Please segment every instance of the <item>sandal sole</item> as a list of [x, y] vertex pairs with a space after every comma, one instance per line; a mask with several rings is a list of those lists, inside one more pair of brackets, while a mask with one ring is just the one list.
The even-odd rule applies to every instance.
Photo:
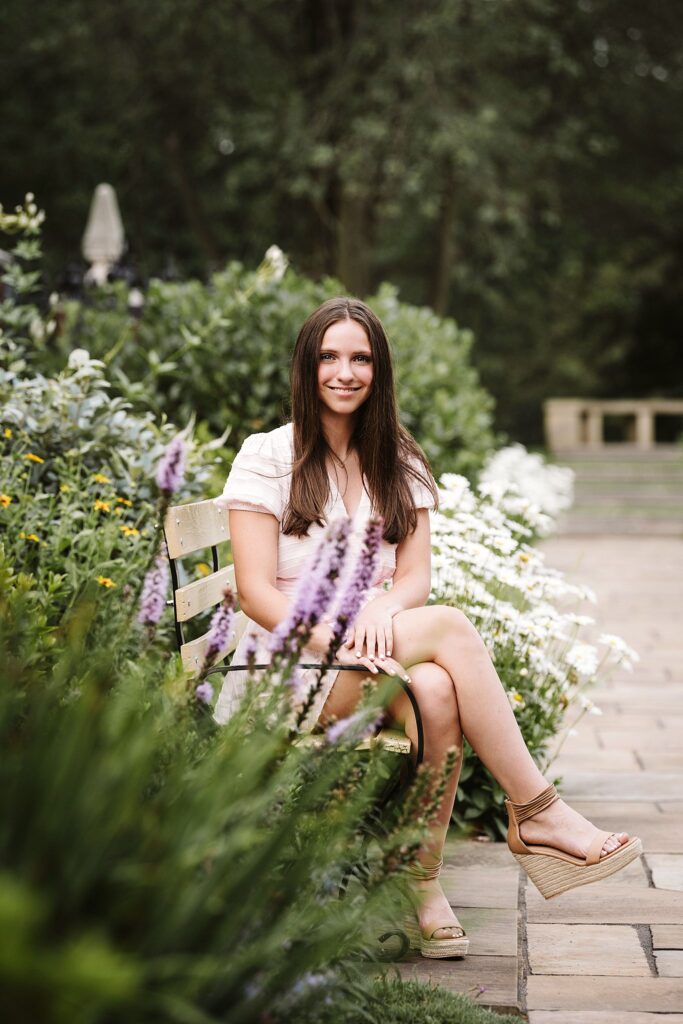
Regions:
[[539, 854], [512, 854], [544, 898], [549, 899], [574, 888], [602, 880], [621, 870], [642, 854], [642, 844], [639, 838], [634, 838], [626, 844], [593, 865], [574, 864], [555, 856]]

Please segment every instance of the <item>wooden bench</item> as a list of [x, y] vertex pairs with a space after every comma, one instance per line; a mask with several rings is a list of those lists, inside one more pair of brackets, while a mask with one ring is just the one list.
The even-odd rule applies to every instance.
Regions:
[[[169, 507], [163, 527], [172, 580], [175, 632], [183, 667], [189, 674], [198, 674], [203, 663], [208, 639], [208, 630], [193, 639], [186, 639], [186, 625], [192, 620], [220, 604], [227, 585], [236, 593], [234, 567], [226, 556], [222, 568], [219, 562], [219, 546], [230, 542], [228, 512], [212, 499]], [[390, 751], [405, 755], [411, 754], [411, 740], [402, 730], [383, 729], [360, 747], [378, 744]], [[203, 550], [211, 552], [211, 572], [190, 580], [182, 561]], [[215, 661], [220, 662], [234, 651], [247, 625], [247, 616], [239, 609], [235, 614], [233, 634]], [[416, 764], [422, 763], [424, 743], [420, 711], [410, 685], [397, 679], [411, 702], [417, 723]], [[217, 665], [210, 671], [222, 673], [246, 669], [246, 665]], [[322, 742], [322, 737], [311, 735], [302, 738], [304, 742]], [[365, 668], [352, 666], [352, 670], [367, 672]], [[332, 665], [332, 670], [348, 666]]]

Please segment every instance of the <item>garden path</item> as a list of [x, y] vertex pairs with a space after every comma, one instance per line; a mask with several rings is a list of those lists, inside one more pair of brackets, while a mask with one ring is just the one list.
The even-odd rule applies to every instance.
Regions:
[[522, 883], [520, 906], [522, 912], [520, 1001], [532, 1024], [683, 1024], [683, 629], [683, 538], [670, 536], [578, 535], [552, 538], [543, 545], [548, 563], [564, 571], [570, 580], [588, 583], [596, 592], [599, 630], [619, 634], [640, 652], [641, 660], [632, 673], [620, 671], [591, 695], [604, 713], [583, 717], [576, 734], [568, 739], [552, 769], [563, 776], [562, 790], [575, 807], [607, 829], [628, 829], [642, 838], [645, 856], [611, 880], [545, 902], [530, 884]]
[[467, 960], [429, 961], [414, 955], [399, 966], [403, 977], [428, 980], [494, 1008], [520, 1008], [534, 1024], [683, 1024], [683, 629], [683, 539], [663, 536], [558, 536], [543, 543], [548, 564], [563, 570], [570, 580], [589, 584], [597, 593], [597, 630], [619, 634], [640, 652], [641, 660], [631, 674], [621, 670], [591, 695], [604, 713], [584, 716], [576, 734], [568, 739], [551, 770], [563, 776], [562, 790], [577, 808], [607, 829], [628, 828], [643, 839], [645, 856], [616, 877], [545, 902], [519, 871], [504, 845], [457, 841], [448, 843], [444, 879], [449, 898], [472, 941]]

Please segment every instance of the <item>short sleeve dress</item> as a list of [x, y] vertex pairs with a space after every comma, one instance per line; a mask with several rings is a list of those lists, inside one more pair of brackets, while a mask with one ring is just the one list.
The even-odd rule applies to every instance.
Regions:
[[[222, 495], [216, 499], [217, 503], [229, 509], [250, 510], [272, 515], [281, 523], [289, 498], [292, 462], [292, 424], [287, 424], [268, 433], [256, 434], [247, 437], [235, 458]], [[306, 536], [297, 537], [279, 532], [276, 588], [289, 597], [295, 593], [300, 577], [326, 527], [313, 523]], [[246, 671], [227, 673], [214, 712], [215, 719], [223, 725], [233, 715], [246, 691], [248, 676]], [[272, 635], [253, 620], [249, 620], [233, 656], [233, 664], [245, 664], [247, 651], [254, 643], [257, 662], [262, 664], [270, 661], [269, 644]], [[381, 544], [379, 562], [366, 603], [391, 584], [396, 566], [396, 545], [383, 540]], [[372, 512], [370, 496], [364, 487], [359, 505], [352, 519], [351, 549], [360, 545], [366, 523]], [[337, 670], [326, 673], [307, 720], [309, 728], [315, 724], [337, 676]], [[343, 501], [334, 481], [330, 477], [330, 493], [325, 511], [325, 523], [347, 514]], [[430, 491], [417, 481], [411, 482], [416, 508], [432, 508], [433, 500]], [[317, 675], [315, 668], [303, 672], [304, 681], [313, 684]], [[303, 660], [310, 662], [320, 661], [320, 655], [306, 650]]]

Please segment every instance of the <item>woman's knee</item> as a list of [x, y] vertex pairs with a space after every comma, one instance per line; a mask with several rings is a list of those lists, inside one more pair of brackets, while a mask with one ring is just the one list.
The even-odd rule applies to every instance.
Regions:
[[464, 612], [457, 608], [446, 605], [434, 605], [429, 607], [435, 613], [434, 618], [440, 638], [456, 635], [459, 639], [464, 639], [483, 644], [482, 640], [476, 628]]
[[411, 688], [423, 716], [452, 723], [459, 721], [457, 698], [453, 681], [447, 671], [435, 663], [424, 663], [412, 668], [410, 673], [411, 681]]

